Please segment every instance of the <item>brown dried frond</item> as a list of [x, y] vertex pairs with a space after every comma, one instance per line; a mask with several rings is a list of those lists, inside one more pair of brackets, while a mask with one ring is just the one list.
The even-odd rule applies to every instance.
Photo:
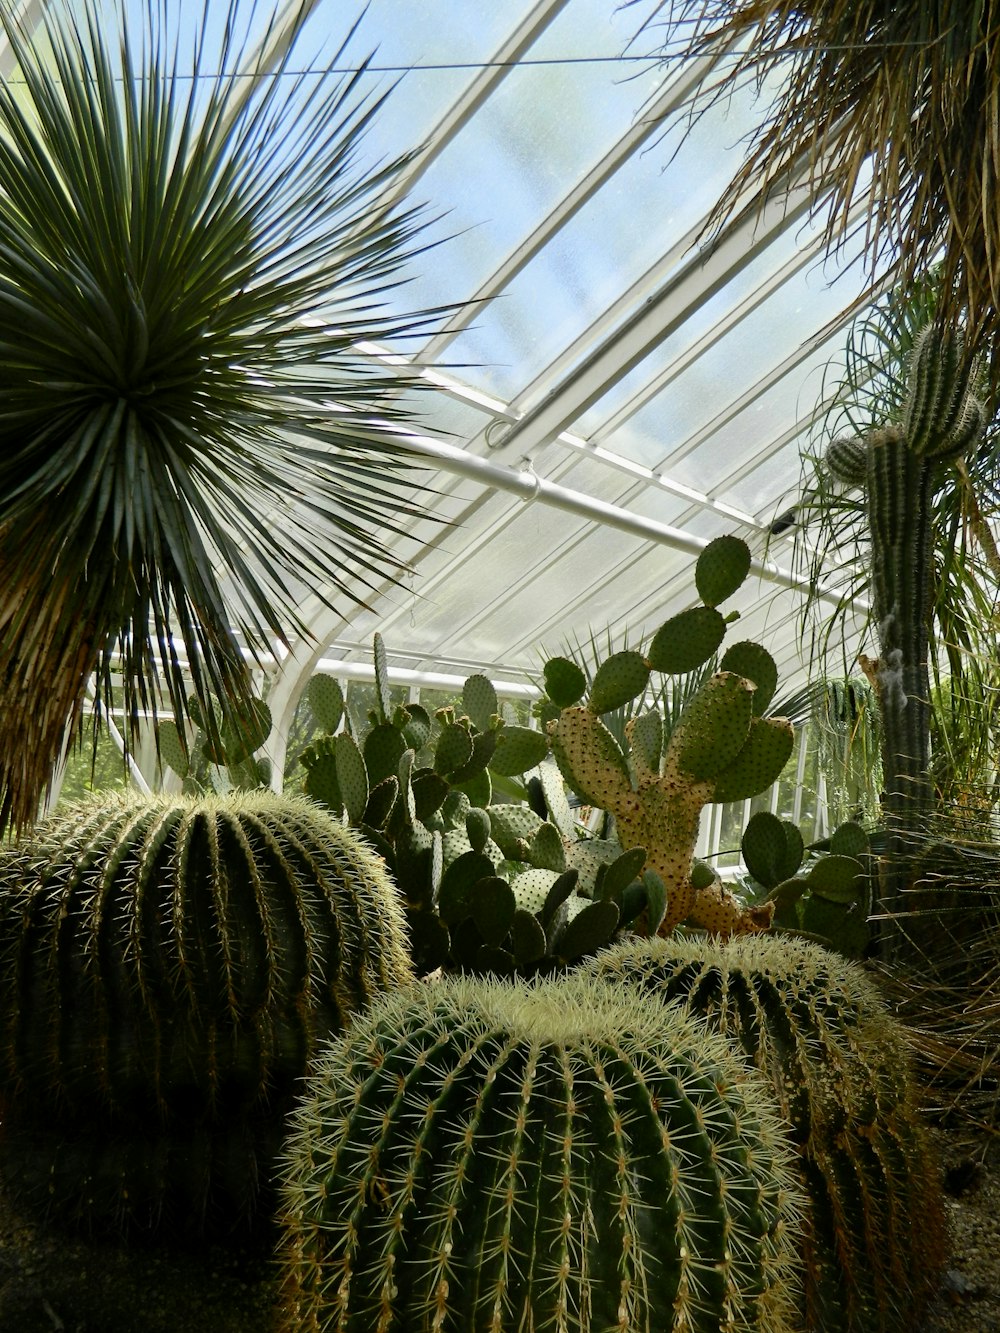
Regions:
[[[713, 211], [713, 228], [732, 215], [741, 191], [779, 181], [790, 169], [808, 165], [809, 183], [820, 214], [826, 213], [828, 243], [837, 245], [847, 236], [849, 208], [870, 168], [864, 255], [870, 277], [899, 262], [898, 277], [904, 285], [941, 258], [943, 323], [966, 321], [974, 348], [980, 348], [994, 328], [1000, 290], [1000, 209], [996, 192], [1000, 168], [1000, 0], [663, 0], [660, 10], [670, 25], [690, 25], [686, 53], [693, 55], [738, 43], [738, 53], [721, 60], [710, 97], [723, 96], [749, 80], [780, 79], [780, 88], [767, 116], [750, 135], [743, 163]], [[1000, 379], [1000, 365], [992, 365], [993, 387]]]

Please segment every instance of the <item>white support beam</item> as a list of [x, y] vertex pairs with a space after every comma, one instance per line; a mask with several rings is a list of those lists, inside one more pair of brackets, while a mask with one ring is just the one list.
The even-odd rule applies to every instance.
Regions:
[[766, 248], [781, 233], [805, 215], [812, 201], [806, 172], [802, 180], [786, 189], [778, 185], [761, 208], [751, 205], [724, 229], [713, 245], [692, 255], [653, 295], [553, 388], [536, 406], [528, 411], [495, 443], [500, 447], [516, 446], [519, 452], [528, 456], [570, 427], [576, 419], [688, 319], [698, 307], [711, 298]]
[[475, 319], [483, 304], [500, 294], [542, 249], [646, 142], [655, 133], [661, 130], [665, 120], [687, 104], [714, 67], [719, 56], [713, 54], [685, 63], [674, 78], [670, 79], [640, 112], [630, 128], [486, 279], [467, 302], [451, 316], [441, 330], [420, 352], [418, 361], [434, 363], [451, 342]]
[[530, 7], [521, 22], [517, 24], [431, 130], [387, 197], [388, 206], [402, 199], [499, 85], [510, 73], [522, 55], [530, 48], [566, 5], [569, 0], [542, 0]]

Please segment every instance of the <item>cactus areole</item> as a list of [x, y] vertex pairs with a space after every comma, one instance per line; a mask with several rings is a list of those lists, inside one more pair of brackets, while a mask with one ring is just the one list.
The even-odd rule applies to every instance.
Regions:
[[527, 985], [453, 978], [387, 999], [322, 1053], [294, 1119], [287, 1155], [283, 1253], [289, 1329], [338, 1333], [514, 1333], [534, 1329], [563, 1333], [795, 1333], [797, 1195], [768, 1085], [749, 1073], [727, 1043], [665, 1004], [622, 995], [594, 979], [574, 976]]
[[358, 838], [306, 799], [261, 791], [218, 797], [104, 797], [63, 811], [37, 826], [30, 839], [0, 857], [0, 1087], [6, 1107], [0, 1161], [6, 1185], [28, 1204], [40, 1204], [86, 1226], [153, 1227], [172, 1220], [185, 1229], [200, 1228], [208, 1213], [224, 1233], [234, 1232], [257, 1211], [287, 1110], [318, 1042], [337, 1031], [377, 994], [412, 980], [400, 905], [378, 857]]
[[962, 456], [978, 439], [985, 423], [985, 410], [968, 388], [968, 365], [961, 336], [947, 335], [933, 325], [925, 329], [913, 347], [901, 421], [871, 431], [859, 439], [833, 441], [825, 458], [831, 473], [843, 483], [864, 486], [871, 542], [873, 606], [879, 653], [876, 663], [863, 662], [877, 692], [881, 719], [884, 778], [883, 812], [891, 839], [883, 883], [883, 908], [896, 913], [905, 907], [906, 874], [902, 867], [912, 837], [921, 835], [934, 798], [929, 777], [930, 731], [929, 623], [932, 610], [933, 551], [930, 502], [942, 465]]

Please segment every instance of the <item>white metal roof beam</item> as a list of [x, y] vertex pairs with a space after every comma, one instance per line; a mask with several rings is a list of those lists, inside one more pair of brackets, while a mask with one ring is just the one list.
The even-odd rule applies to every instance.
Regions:
[[429, 133], [387, 198], [390, 205], [405, 195], [511, 71], [521, 57], [533, 44], [567, 4], [569, 0], [542, 0], [530, 7], [527, 13], [468, 84]]
[[670, 80], [641, 112], [627, 133], [618, 140], [600, 160], [488, 277], [463, 307], [452, 315], [442, 329], [421, 351], [418, 360], [434, 362], [455, 337], [474, 320], [483, 304], [498, 295], [607, 182], [653, 134], [662, 128], [664, 120], [686, 104], [711, 71], [719, 57], [713, 54], [684, 65], [676, 76]]
[[760, 209], [750, 204], [739, 217], [729, 224], [711, 246], [691, 256], [672, 277], [536, 405], [512, 425], [497, 445], [504, 447], [515, 445], [525, 456], [554, 439], [636, 365], [759, 254], [781, 233], [806, 214], [812, 200], [806, 176], [787, 190], [778, 184]]

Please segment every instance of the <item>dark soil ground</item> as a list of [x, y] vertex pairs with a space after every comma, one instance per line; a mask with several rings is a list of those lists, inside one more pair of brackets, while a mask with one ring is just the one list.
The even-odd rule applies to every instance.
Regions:
[[[84, 1241], [29, 1222], [16, 1214], [0, 1195], [0, 1333], [274, 1333], [278, 1326], [277, 1272], [265, 1246], [243, 1253], [211, 1248], [202, 1252], [126, 1247], [107, 1241]], [[952, 1257], [939, 1295], [916, 1333], [1000, 1333], [1000, 1138], [964, 1129], [934, 1130], [946, 1181], [948, 1212], [952, 1230]]]
[[107, 1240], [83, 1240], [28, 1221], [16, 1214], [0, 1193], [0, 1332], [5, 1333], [270, 1333], [277, 1327], [277, 1285], [275, 1265], [265, 1247], [240, 1252], [211, 1247], [203, 1251], [126, 1246]]

